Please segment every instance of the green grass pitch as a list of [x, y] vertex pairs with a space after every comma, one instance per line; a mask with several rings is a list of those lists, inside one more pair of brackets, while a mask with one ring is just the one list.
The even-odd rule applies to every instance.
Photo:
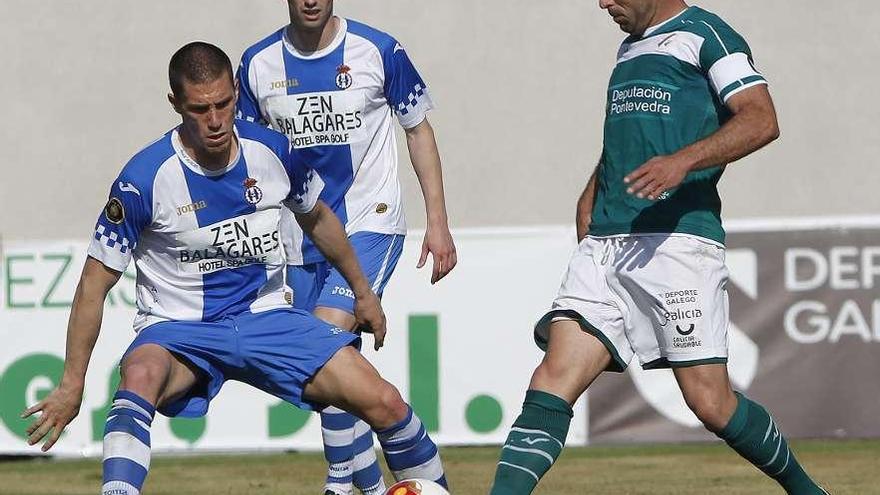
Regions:
[[[721, 444], [689, 444], [685, 445], [629, 446], [568, 448], [535, 493], [545, 495], [583, 494], [612, 495], [738, 495], [783, 494], [777, 485]], [[320, 495], [325, 467], [321, 453], [291, 453], [283, 454], [155, 456], [143, 495], [184, 494], [237, 495]], [[807, 469], [835, 495], [861, 495], [880, 494], [880, 440], [838, 441], [793, 441], [797, 455]], [[99, 491], [101, 472], [99, 459], [61, 460], [0, 460], [0, 495], [93, 495]], [[498, 453], [498, 447], [444, 448], [442, 452], [449, 480], [455, 495], [487, 494]]]

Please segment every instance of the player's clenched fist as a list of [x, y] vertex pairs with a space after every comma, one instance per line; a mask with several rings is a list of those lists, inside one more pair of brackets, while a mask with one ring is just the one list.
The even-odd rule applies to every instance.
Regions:
[[23, 419], [31, 416], [38, 412], [42, 414], [27, 428], [28, 444], [33, 445], [39, 442], [48, 435], [50, 436], [41, 449], [45, 453], [57, 442], [66, 426], [79, 414], [82, 398], [82, 391], [75, 391], [62, 386], [54, 390], [48, 397], [27, 409], [20, 415]]

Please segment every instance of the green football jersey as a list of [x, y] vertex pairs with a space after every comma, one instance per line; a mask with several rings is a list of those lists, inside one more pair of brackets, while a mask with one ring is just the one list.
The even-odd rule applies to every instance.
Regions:
[[688, 233], [724, 243], [724, 233], [720, 218], [721, 202], [716, 187], [726, 164], [688, 173], [680, 186], [663, 194], [656, 202], [627, 194], [623, 178], [653, 157], [671, 154], [714, 133], [732, 116], [724, 103], [733, 95], [751, 86], [767, 83], [754, 67], [750, 50], [745, 40], [717, 16], [697, 7], [689, 7], [677, 16], [648, 30], [641, 36], [630, 36], [622, 43], [608, 89], [603, 149], [589, 234], [600, 236], [636, 233]]

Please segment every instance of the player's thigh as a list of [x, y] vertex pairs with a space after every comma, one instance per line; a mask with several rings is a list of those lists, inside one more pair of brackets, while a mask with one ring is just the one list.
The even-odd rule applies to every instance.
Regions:
[[535, 342], [547, 353], [532, 380], [532, 387], [554, 393], [573, 402], [594, 379], [604, 370], [620, 372], [625, 369], [633, 353], [624, 328], [622, 311], [608, 288], [606, 268], [603, 264], [606, 240], [589, 237], [581, 242], [569, 261], [569, 265], [551, 309], [535, 326]]
[[[123, 356], [121, 388], [134, 391], [155, 405], [162, 414], [170, 417], [181, 416], [200, 416], [206, 413], [210, 402], [219, 392], [226, 379], [226, 370], [235, 369], [238, 364], [237, 355], [236, 332], [231, 322], [166, 321], [154, 324], [140, 331]], [[145, 388], [139, 387], [135, 382], [151, 384]]]
[[[366, 278], [370, 284], [373, 291], [381, 297], [402, 253], [404, 236], [392, 234], [383, 234], [371, 232], [359, 232], [350, 236], [352, 247]], [[354, 294], [348, 283], [339, 271], [331, 267], [321, 292], [315, 304], [319, 308], [336, 309], [350, 314], [354, 314]]]
[[313, 314], [318, 318], [337, 327], [351, 331], [355, 330], [356, 324], [356, 319], [352, 312], [330, 307], [319, 306], [314, 309]]
[[148, 343], [137, 347], [127, 354], [120, 366], [121, 378], [119, 389], [134, 392], [156, 406], [167, 399], [181, 396], [191, 389], [197, 383], [199, 378], [198, 373], [191, 365], [161, 346], [156, 344]]
[[396, 388], [380, 376], [378, 372], [361, 354], [351, 347], [346, 347], [338, 351], [314, 376], [304, 389], [304, 397], [311, 401], [333, 405], [363, 418], [375, 428], [388, 428], [401, 420], [407, 415], [407, 408]]
[[611, 362], [611, 355], [605, 345], [596, 337], [584, 331], [578, 322], [570, 319], [561, 319], [551, 323], [549, 329], [549, 340], [545, 355], [532, 377], [529, 388], [554, 394], [573, 404], [587, 388]]
[[257, 313], [247, 313], [235, 317], [238, 338], [237, 343], [244, 364], [232, 378], [249, 384], [306, 410], [319, 410], [330, 403], [319, 399], [313, 399], [305, 394], [307, 387], [340, 350], [357, 344], [360, 340], [358, 336], [319, 319], [310, 313], [292, 308], [281, 308]]

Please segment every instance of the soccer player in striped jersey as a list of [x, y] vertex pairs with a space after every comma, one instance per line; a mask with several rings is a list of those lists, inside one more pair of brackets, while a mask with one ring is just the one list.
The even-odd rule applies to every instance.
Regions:
[[547, 352], [532, 377], [522, 410], [504, 444], [491, 495], [529, 494], [562, 452], [572, 413], [571, 406], [602, 371], [622, 372], [635, 355], [645, 369], [672, 368], [688, 406], [709, 430], [793, 495], [824, 494], [799, 465], [772, 418], [763, 407], [731, 388], [727, 372], [728, 301], [725, 286], [727, 279], [717, 183], [726, 165], [761, 148], [778, 137], [777, 119], [765, 78], [753, 67], [751, 51], [744, 39], [718, 16], [678, 0], [599, 0], [599, 4], [628, 35], [620, 48], [608, 88], [603, 154], [577, 205], [578, 245], [551, 311], [536, 325], [535, 340]]
[[303, 161], [292, 155], [288, 138], [265, 127], [234, 119], [237, 94], [230, 60], [217, 46], [195, 41], [177, 51], [169, 64], [170, 100], [183, 122], [133, 157], [112, 185], [108, 203], [99, 218], [73, 304], [69, 325], [64, 374], [58, 387], [48, 397], [25, 411], [24, 416], [42, 412], [27, 430], [32, 445], [49, 435], [42, 451], [49, 450], [79, 410], [89, 359], [100, 330], [102, 307], [107, 294], [133, 258], [137, 272], [137, 335], [121, 360], [121, 380], [104, 428], [103, 495], [139, 495], [150, 465], [150, 426], [156, 410], [167, 416], [202, 416], [227, 379], [239, 380], [307, 410], [329, 404], [344, 404], [371, 424], [398, 476], [443, 477], [437, 448], [399, 394], [355, 349], [359, 337], [290, 306], [280, 232], [281, 211], [289, 208], [317, 246], [346, 279], [355, 295], [357, 322], [382, 333], [386, 322], [378, 299], [361, 270], [340, 221], [318, 197], [321, 183]]
[[[432, 284], [447, 274], [456, 264], [455, 247], [448, 228], [439, 155], [431, 125], [425, 116], [433, 106], [427, 87], [401, 44], [389, 35], [358, 22], [334, 16], [332, 0], [288, 0], [290, 24], [245, 50], [238, 73], [240, 87], [239, 116], [271, 127], [287, 135], [295, 149], [303, 154], [324, 183], [321, 197], [341, 219], [373, 289], [380, 297], [399, 259], [406, 229], [398, 177], [394, 117], [404, 129], [410, 157], [423, 191], [427, 215], [427, 227], [418, 267], [424, 266], [429, 252], [433, 258]], [[328, 264], [288, 215], [282, 231], [288, 259], [288, 283], [294, 288], [294, 304], [339, 327], [355, 331], [351, 288], [334, 268]], [[372, 434], [363, 422], [343, 411], [329, 408], [321, 413], [322, 429], [329, 469], [325, 491], [344, 495], [352, 492], [352, 483], [366, 495], [382, 494], [385, 488], [372, 446]]]

